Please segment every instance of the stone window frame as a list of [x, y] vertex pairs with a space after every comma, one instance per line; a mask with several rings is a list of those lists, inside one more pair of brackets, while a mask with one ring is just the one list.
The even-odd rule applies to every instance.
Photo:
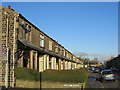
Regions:
[[55, 53], [58, 53], [58, 44], [55, 44]]
[[66, 50], [66, 58], [68, 58], [68, 52]]
[[62, 55], [62, 47], [60, 45], [60, 55]]
[[31, 30], [32, 28], [29, 24], [28, 27], [28, 38], [27, 36], [29, 42], [30, 40], [31, 42]]
[[40, 43], [40, 47], [44, 47], [44, 36], [45, 35], [41, 34], [39, 36], [40, 40], [39, 38], [40, 42], [39, 45]]
[[66, 55], [65, 50], [63, 47], [63, 56], [65, 56]]
[[53, 41], [49, 40], [49, 50], [52, 51], [52, 42]]
[[27, 30], [27, 24], [22, 24], [23, 32], [23, 37], [26, 41], [27, 37], [26, 38], [27, 34], [26, 36]]

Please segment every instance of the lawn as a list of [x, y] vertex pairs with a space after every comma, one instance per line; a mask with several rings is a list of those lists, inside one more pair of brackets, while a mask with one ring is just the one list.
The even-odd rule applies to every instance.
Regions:
[[[41, 73], [42, 81], [48, 81], [61, 82], [65, 82], [70, 83], [68, 82], [73, 83], [82, 83], [86, 81], [88, 76], [88, 72], [87, 70], [83, 68], [84, 69], [74, 70], [47, 70]], [[33, 69], [31, 69], [20, 67], [16, 67], [15, 69], [15, 73], [16, 79], [23, 80], [38, 81], [40, 80], [40, 73], [37, 71]]]
[[81, 69], [77, 70], [59, 70], [61, 71], [55, 70], [46, 70], [46, 71], [42, 73], [42, 81], [48, 81], [63, 82], [78, 83], [82, 83], [86, 81], [88, 76], [88, 73], [86, 69]]

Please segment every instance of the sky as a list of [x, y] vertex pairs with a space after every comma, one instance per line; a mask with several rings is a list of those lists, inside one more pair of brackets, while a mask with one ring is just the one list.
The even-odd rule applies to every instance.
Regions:
[[101, 63], [105, 60], [106, 60], [112, 56], [116, 56], [118, 53], [118, 3], [116, 2], [15, 2], [11, 2], [6, 3], [2, 3], [2, 6], [6, 7], [9, 3], [13, 9], [17, 12], [21, 13], [22, 15], [50, 37], [51, 37], [71, 52], [73, 53], [76, 52], [84, 52], [88, 54], [88, 58], [89, 57], [95, 58], [94, 57], [98, 58]]

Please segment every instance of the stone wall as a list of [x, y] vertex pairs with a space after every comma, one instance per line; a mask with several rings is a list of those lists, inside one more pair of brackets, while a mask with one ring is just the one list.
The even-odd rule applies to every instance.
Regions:
[[[8, 60], [9, 64], [8, 69], [9, 69], [8, 76], [9, 76], [8, 81], [10, 85], [10, 86], [14, 86], [14, 83], [11, 82], [14, 82], [14, 75], [13, 77], [14, 73], [14, 69], [13, 65], [14, 67], [13, 58], [13, 49], [14, 43], [13, 45], [14, 39], [14, 25], [15, 27], [14, 22], [14, 18], [15, 14], [18, 14], [16, 13], [12, 10], [10, 9], [2, 8], [2, 47], [8, 47], [9, 49], [9, 59]], [[5, 83], [5, 78], [6, 68], [5, 70], [6, 66], [5, 68], [6, 64], [6, 61], [2, 61], [4, 62], [2, 68], [2, 80], [3, 84], [2, 82], [3, 86]]]

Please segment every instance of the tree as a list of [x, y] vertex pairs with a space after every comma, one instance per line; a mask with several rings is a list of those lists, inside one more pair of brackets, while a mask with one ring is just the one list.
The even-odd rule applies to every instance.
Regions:
[[97, 58], [95, 58], [89, 62], [91, 63], [89, 64], [98, 64], [99, 63]]
[[79, 58], [84, 59], [86, 58], [87, 54], [88, 53], [80, 52], [74, 52], [74, 55]]
[[85, 58], [84, 60], [83, 58], [83, 63], [85, 64], [89, 64], [90, 60], [89, 58]]

